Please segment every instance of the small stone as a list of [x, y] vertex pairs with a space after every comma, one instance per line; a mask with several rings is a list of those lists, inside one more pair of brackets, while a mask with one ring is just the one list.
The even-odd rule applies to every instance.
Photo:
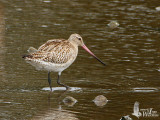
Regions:
[[160, 6], [158, 7], [154, 8], [158, 11], [160, 11]]
[[70, 96], [68, 96], [64, 98], [63, 101], [64, 104], [70, 107], [71, 107], [78, 101], [76, 99]]
[[120, 120], [132, 120], [132, 117], [131, 119], [129, 115], [125, 115], [127, 116], [123, 116]]
[[109, 28], [113, 29], [118, 27], [119, 25], [120, 24], [116, 21], [112, 21], [108, 24]]
[[98, 97], [97, 95], [93, 101], [97, 106], [102, 106], [106, 105], [106, 104], [108, 101], [106, 97], [102, 95], [98, 95]]

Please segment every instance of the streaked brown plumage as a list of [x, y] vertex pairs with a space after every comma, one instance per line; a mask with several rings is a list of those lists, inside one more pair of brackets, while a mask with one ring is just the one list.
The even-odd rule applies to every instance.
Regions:
[[50, 40], [46, 42], [46, 43], [42, 45], [38, 48], [37, 52], [31, 54], [32, 57], [28, 59], [36, 59], [41, 60], [47, 62], [56, 63], [54, 64], [59, 64], [66, 63], [70, 58], [76, 54], [75, 47], [67, 40], [56, 39], [54, 40]]
[[105, 65], [102, 61], [95, 56], [85, 45], [82, 38], [79, 34], [72, 34], [69, 38], [68, 40], [61, 39], [57, 39], [49, 40], [44, 44], [39, 47], [37, 51], [34, 47], [30, 47], [28, 51], [31, 53], [28, 55], [24, 55], [23, 58], [29, 63], [34, 66], [39, 70], [47, 70], [48, 72], [48, 81], [51, 89], [52, 91], [51, 84], [50, 73], [51, 71], [56, 72], [58, 72], [58, 78], [57, 83], [68, 88], [70, 88], [69, 87], [61, 83], [60, 84], [59, 78], [61, 74], [62, 71], [67, 68], [73, 63], [77, 56], [78, 52], [78, 46], [81, 46], [94, 57], [100, 62], [104, 65]]

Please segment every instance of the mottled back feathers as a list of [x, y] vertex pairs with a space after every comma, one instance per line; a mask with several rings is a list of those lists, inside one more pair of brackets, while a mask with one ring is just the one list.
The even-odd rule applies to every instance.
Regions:
[[70, 59], [74, 57], [76, 58], [78, 51], [78, 46], [76, 49], [68, 40], [58, 39], [52, 39], [54, 40], [49, 40], [44, 44], [39, 47], [38, 50], [33, 53], [30, 54], [28, 58], [26, 55], [25, 59], [28, 60], [41, 60], [47, 62], [51, 62], [56, 64], [60, 64], [65, 63], [70, 60]]

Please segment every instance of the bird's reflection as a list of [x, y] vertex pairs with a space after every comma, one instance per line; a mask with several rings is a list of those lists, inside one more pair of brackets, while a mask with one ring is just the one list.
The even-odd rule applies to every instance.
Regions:
[[[71, 91], [68, 89], [66, 90], [59, 95], [58, 96], [56, 100], [57, 102], [58, 100], [58, 104], [61, 105], [62, 105], [63, 102], [66, 106], [70, 107], [73, 107], [76, 102], [77, 104], [77, 100], [71, 96], [67, 96], [65, 95]], [[48, 103], [50, 107], [51, 97], [53, 93], [54, 92], [50, 92], [48, 96]]]
[[64, 110], [60, 107], [62, 106], [60, 104], [58, 109], [55, 109], [51, 108], [46, 111], [46, 109], [44, 113], [39, 114], [33, 118], [31, 119], [34, 120], [79, 120], [73, 112], [68, 110]]
[[[57, 97], [56, 102], [57, 100], [59, 105], [62, 104], [62, 99], [69, 91], [69, 89], [66, 89], [65, 91], [60, 94], [56, 97], [56, 99]], [[51, 99], [51, 98], [54, 93], [50, 91], [48, 95], [48, 103], [50, 107]]]
[[75, 112], [67, 110], [64, 109], [62, 105], [63, 103], [67, 106], [72, 107], [70, 106], [74, 106], [74, 105], [77, 101], [76, 99], [70, 96], [65, 97], [65, 95], [70, 91], [68, 90], [67, 90], [63, 92], [59, 95], [58, 95], [57, 99], [53, 99], [57, 101], [58, 107], [56, 108], [52, 108], [51, 104], [52, 100], [51, 102], [52, 99], [51, 98], [54, 93], [52, 92], [49, 93], [48, 98], [49, 109], [44, 112], [37, 115], [33, 118], [31, 119], [34, 120], [80, 120], [76, 117]]

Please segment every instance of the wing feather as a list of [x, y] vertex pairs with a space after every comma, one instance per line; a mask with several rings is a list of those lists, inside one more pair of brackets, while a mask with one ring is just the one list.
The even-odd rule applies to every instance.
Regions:
[[55, 40], [50, 40], [46, 42], [46, 43], [42, 45], [38, 48], [37, 52], [31, 54], [32, 58], [30, 58], [28, 59], [41, 60], [46, 62], [50, 62], [58, 64], [65, 63], [70, 60], [73, 56], [75, 51], [74, 50], [74, 46], [67, 40], [53, 39]]

